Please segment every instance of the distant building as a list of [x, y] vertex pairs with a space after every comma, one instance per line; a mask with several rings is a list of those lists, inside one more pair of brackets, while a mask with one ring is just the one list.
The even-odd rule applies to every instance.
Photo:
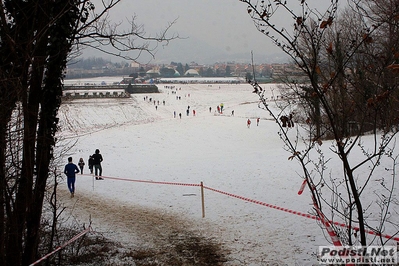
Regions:
[[301, 83], [305, 82], [309, 79], [308, 78], [301, 69], [297, 66], [293, 64], [272, 64], [272, 77], [274, 82], [279, 82], [283, 81], [288, 82], [297, 82]]
[[140, 64], [136, 62], [134, 62], [134, 61], [130, 63], [130, 67], [132, 68], [139, 69], [140, 68]]

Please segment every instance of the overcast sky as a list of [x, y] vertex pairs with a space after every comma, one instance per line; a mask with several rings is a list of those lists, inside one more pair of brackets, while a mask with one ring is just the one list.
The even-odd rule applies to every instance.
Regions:
[[[236, 0], [136, 0], [124, 0], [113, 9], [110, 15], [114, 22], [126, 21], [136, 16], [137, 22], [144, 25], [147, 33], [152, 34], [159, 32], [171, 22], [177, 20], [170, 30], [170, 35], [177, 34], [184, 39], [173, 40], [167, 47], [159, 47], [155, 59], [151, 62], [160, 63], [180, 62], [184, 64], [194, 61], [198, 63], [208, 63], [232, 61], [250, 62], [252, 50], [254, 54], [255, 63], [273, 63], [269, 61], [287, 60], [280, 58], [285, 55], [272, 44], [270, 40], [256, 29], [247, 12], [246, 4]], [[281, 17], [276, 21], [286, 25], [293, 18]], [[324, 0], [320, 2], [328, 3], [328, 0]], [[147, 61], [147, 57], [139, 61]], [[91, 55], [87, 52], [84, 56]]]

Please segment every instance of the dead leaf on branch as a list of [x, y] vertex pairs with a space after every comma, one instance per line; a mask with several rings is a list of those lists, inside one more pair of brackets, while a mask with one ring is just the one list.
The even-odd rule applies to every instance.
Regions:
[[321, 74], [321, 70], [319, 66], [316, 66], [315, 68], [315, 72], [320, 75]]
[[329, 45], [326, 50], [327, 50], [327, 53], [331, 55], [333, 51], [332, 42], [330, 42]]
[[377, 102], [379, 102], [387, 100], [390, 94], [391, 93], [387, 90], [388, 91], [384, 91], [384, 92], [379, 94], [376, 98]]
[[326, 83], [322, 85], [322, 90], [325, 94], [329, 89], [329, 87], [330, 87], [328, 83]]
[[363, 37], [363, 39], [366, 44], [369, 44], [373, 42], [373, 38], [369, 36], [371, 35], [367, 34], [364, 34]]
[[369, 107], [373, 107], [374, 105], [374, 99], [373, 98], [369, 98], [367, 101], [367, 106]]
[[298, 26], [302, 24], [303, 22], [303, 18], [301, 17], [297, 17], [296, 20], [296, 22]]
[[399, 64], [392, 64], [388, 66], [387, 67], [387, 68], [396, 73], [399, 73]]
[[333, 21], [333, 18], [331, 17], [329, 17], [328, 20], [322, 21], [321, 25], [320, 23], [320, 28], [324, 29], [325, 28], [328, 26], [331, 26]]
[[320, 146], [323, 144], [322, 140], [318, 137], [317, 137], [312, 140], [315, 142]]
[[292, 156], [288, 157], [288, 160], [293, 160], [296, 156], [302, 154], [298, 151], [295, 151]]

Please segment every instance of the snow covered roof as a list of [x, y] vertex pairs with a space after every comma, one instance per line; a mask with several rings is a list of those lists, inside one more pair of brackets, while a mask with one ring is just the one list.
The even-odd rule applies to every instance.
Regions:
[[145, 73], [150, 74], [160, 74], [158, 70], [152, 69], [149, 70]]
[[184, 75], [187, 76], [199, 76], [199, 74], [197, 70], [193, 69], [188, 69], [185, 73]]

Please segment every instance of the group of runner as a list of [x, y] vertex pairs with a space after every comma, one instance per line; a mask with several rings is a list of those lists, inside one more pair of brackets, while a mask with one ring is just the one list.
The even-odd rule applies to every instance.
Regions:
[[[250, 128], [251, 122], [251, 121], [248, 117], [247, 123], [247, 127]], [[257, 126], [259, 126], [260, 117], [259, 119], [259, 116], [256, 120]]]
[[[73, 158], [69, 156], [68, 160], [68, 164], [65, 165], [64, 169], [64, 173], [67, 177], [67, 185], [71, 195], [71, 198], [74, 197], [75, 192], [75, 188], [76, 174], [79, 173], [83, 174], [85, 164], [83, 158], [80, 158], [79, 162], [78, 163], [78, 167], [77, 165], [73, 163]], [[99, 149], [96, 149], [94, 154], [89, 156], [88, 163], [89, 169], [91, 174], [93, 174], [93, 167], [95, 171], [95, 179], [98, 180], [103, 180], [102, 175], [102, 169], [101, 162], [103, 161], [103, 157], [100, 153]]]

